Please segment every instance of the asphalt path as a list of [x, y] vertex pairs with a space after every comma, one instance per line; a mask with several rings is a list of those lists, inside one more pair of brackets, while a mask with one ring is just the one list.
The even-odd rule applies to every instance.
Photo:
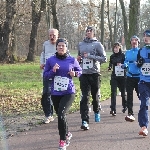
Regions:
[[[134, 122], [128, 122], [124, 119], [128, 112], [122, 114], [121, 96], [117, 96], [117, 114], [115, 117], [110, 115], [110, 99], [106, 100], [102, 102], [101, 121], [98, 123], [94, 122], [94, 115], [93, 110], [90, 114], [90, 125], [89, 123], [90, 128], [87, 132], [80, 129], [81, 123], [80, 113], [76, 112], [67, 116], [68, 120], [69, 127], [69, 131], [73, 134], [70, 145], [67, 148], [67, 150], [146, 150], [150, 149], [150, 141], [149, 134], [147, 137], [139, 136], [138, 133], [140, 129], [137, 116], [138, 114], [140, 102], [134, 92], [134, 115], [136, 119]], [[57, 117], [54, 121], [48, 124], [43, 124], [40, 126], [36, 127], [31, 130], [24, 132], [22, 132], [14, 136], [7, 139], [5, 143], [7, 145], [6, 149], [0, 147], [0, 149], [5, 150], [57, 150], [58, 146], [59, 138], [57, 126]]]

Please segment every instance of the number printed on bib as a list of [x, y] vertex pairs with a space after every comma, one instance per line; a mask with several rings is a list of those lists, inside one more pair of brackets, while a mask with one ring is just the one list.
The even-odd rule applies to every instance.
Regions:
[[115, 72], [116, 76], [124, 76], [124, 69], [121, 68], [121, 66], [115, 66]]
[[150, 63], [144, 63], [141, 68], [141, 70], [142, 74], [146, 76], [150, 76]]
[[67, 90], [69, 82], [69, 79], [67, 77], [55, 76], [54, 81], [54, 90], [59, 91], [63, 91]]
[[83, 61], [83, 69], [88, 69], [93, 67], [93, 60], [92, 59], [84, 58]]

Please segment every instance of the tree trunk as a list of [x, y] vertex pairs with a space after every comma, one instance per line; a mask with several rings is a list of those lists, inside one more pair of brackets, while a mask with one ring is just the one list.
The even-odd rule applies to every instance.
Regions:
[[53, 18], [53, 28], [55, 28], [59, 30], [59, 25], [57, 17], [57, 13], [56, 8], [57, 0], [51, 0], [51, 6]]
[[13, 55], [12, 46], [11, 48], [12, 44], [11, 35], [12, 29], [14, 22], [15, 15], [16, 13], [16, 0], [6, 0], [6, 19], [4, 23], [2, 24], [0, 24], [0, 62], [5, 62], [9, 63], [8, 62], [12, 63], [13, 61], [13, 57], [14, 59]]
[[130, 9], [129, 14], [129, 34], [128, 39], [129, 39], [134, 35], [140, 36], [139, 35], [139, 29], [140, 15], [140, 0], [130, 0], [129, 11]]
[[121, 6], [123, 18], [124, 30], [124, 35], [126, 46], [127, 47], [129, 47], [130, 43], [128, 37], [128, 28], [127, 17], [125, 9], [124, 1], [123, 0], [119, 0]]
[[40, 11], [38, 8], [38, 0], [33, 0], [32, 3], [32, 25], [30, 37], [29, 50], [27, 58], [27, 61], [34, 61], [35, 59], [35, 52], [36, 42], [38, 27], [39, 23], [41, 19], [41, 13], [45, 8], [45, 0], [41, 0]]
[[102, 44], [104, 45], [104, 4], [105, 0], [102, 0], [101, 9], [101, 39], [100, 39]]
[[113, 45], [112, 31], [112, 26], [110, 21], [109, 10], [109, 0], [107, 0], [107, 8], [108, 12], [107, 10], [108, 21], [108, 25], [110, 33], [110, 40], [108, 44], [108, 49], [111, 49]]

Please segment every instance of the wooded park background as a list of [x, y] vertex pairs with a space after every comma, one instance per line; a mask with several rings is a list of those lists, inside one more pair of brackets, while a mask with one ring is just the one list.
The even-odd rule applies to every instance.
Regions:
[[150, 0], [132, 0], [77, 0], [0, 0], [0, 63], [13, 63], [20, 60], [20, 59], [24, 58], [28, 61], [35, 61], [35, 56], [40, 56], [42, 49], [42, 45], [44, 41], [48, 39], [48, 34], [47, 32], [49, 28], [56, 28], [59, 30], [60, 36], [66, 38], [69, 44], [69, 50], [77, 51], [76, 46], [78, 42], [82, 40], [85, 35], [85, 28], [89, 25], [93, 25], [96, 29], [96, 36], [101, 42], [107, 50], [111, 51], [111, 47], [114, 42], [121, 42], [125, 50], [130, 48], [130, 44], [129, 40], [132, 35], [136, 35], [140, 37], [142, 46], [142, 36], [145, 29], [150, 29], [150, 9]]

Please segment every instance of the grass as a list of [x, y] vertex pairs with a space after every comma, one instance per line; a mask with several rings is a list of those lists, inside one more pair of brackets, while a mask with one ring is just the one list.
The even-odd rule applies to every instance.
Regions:
[[[42, 114], [43, 112], [41, 107], [41, 103], [40, 98], [41, 100], [42, 86], [42, 82], [41, 71], [39, 67], [39, 61], [35, 62], [37, 63], [26, 63], [8, 64], [0, 65], [0, 95], [0, 109], [3, 115], [22, 115], [31, 113]], [[102, 82], [101, 85], [101, 93], [102, 97], [101, 100], [105, 100], [109, 98], [110, 96], [110, 83], [109, 85], [110, 74], [107, 70], [108, 64], [108, 62], [101, 65], [101, 72], [102, 76], [101, 77]], [[79, 80], [78, 78], [74, 78], [74, 82], [76, 86], [76, 97], [74, 102], [69, 112], [73, 112], [79, 110], [80, 94], [81, 94], [79, 86]], [[73, 54], [74, 56], [78, 56], [74, 53]], [[107, 54], [110, 55], [110, 53]]]

